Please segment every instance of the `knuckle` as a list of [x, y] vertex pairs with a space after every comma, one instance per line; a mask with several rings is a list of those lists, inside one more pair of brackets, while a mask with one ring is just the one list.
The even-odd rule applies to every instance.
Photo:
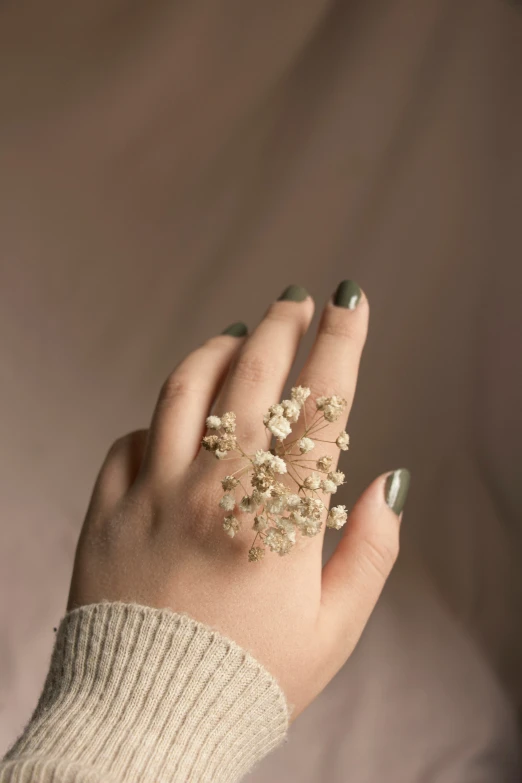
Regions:
[[361, 340], [364, 338], [364, 330], [360, 319], [350, 317], [352, 311], [335, 311], [327, 310], [323, 315], [320, 325], [319, 330], [321, 337], [338, 339]]
[[215, 487], [211, 488], [209, 485], [203, 484], [193, 490], [190, 498], [187, 503], [186, 514], [186, 518], [197, 520], [198, 523], [190, 526], [190, 537], [198, 546], [203, 547], [209, 544], [209, 542], [215, 538], [216, 532], [219, 528], [219, 524], [227, 513], [219, 508], [219, 499], [223, 493], [218, 492]]
[[120, 455], [127, 447], [131, 434], [128, 433], [124, 435], [117, 438], [110, 446], [107, 453], [108, 457], [112, 458]]
[[205, 341], [201, 346], [194, 351], [194, 354], [202, 357], [208, 356], [209, 352], [213, 354], [222, 354], [228, 344], [224, 339], [224, 335], [214, 335], [205, 340]]
[[311, 394], [306, 402], [315, 408], [315, 398], [323, 396], [330, 396], [335, 394], [339, 394], [339, 384], [334, 381], [327, 378], [323, 375], [321, 376], [307, 375], [305, 385], [311, 390]]
[[140, 444], [146, 442], [149, 432], [148, 428], [143, 428], [132, 431], [129, 436], [133, 443]]
[[193, 394], [195, 390], [193, 385], [187, 375], [178, 371], [175, 371], [169, 375], [163, 384], [160, 392], [159, 401], [159, 406], [169, 406], [178, 399]]
[[340, 395], [348, 399], [349, 405], [352, 392], [344, 379], [341, 383], [339, 378], [336, 379], [323, 376], [307, 375], [305, 381], [303, 381], [304, 385], [311, 389], [311, 393], [305, 404], [306, 408], [306, 414], [311, 416], [315, 414], [316, 410], [316, 406], [315, 402], [318, 397], [325, 396]]
[[290, 311], [286, 306], [288, 302], [281, 302], [277, 301], [277, 302], [272, 303], [265, 315], [264, 319], [274, 323], [287, 324], [293, 324], [300, 320], [298, 317], [300, 311], [293, 308]]
[[133, 450], [137, 448], [139, 449], [145, 444], [148, 437], [149, 430], [144, 428], [138, 429], [129, 432], [114, 442], [123, 448], [129, 448]]
[[398, 536], [378, 537], [372, 537], [368, 536], [360, 541], [359, 550], [359, 554], [363, 570], [375, 573], [383, 580], [387, 579], [397, 559], [399, 552], [399, 543]]
[[235, 364], [233, 374], [235, 379], [241, 382], [251, 385], [256, 385], [264, 382], [275, 374], [276, 368], [274, 364], [267, 360], [267, 358], [254, 351], [244, 351], [238, 358]]
[[308, 328], [313, 311], [313, 308], [306, 307], [292, 308], [287, 308], [288, 302], [280, 301], [272, 303], [265, 316], [264, 321], [269, 323], [274, 330], [283, 329], [282, 334], [291, 335], [293, 339], [300, 339], [304, 334]]

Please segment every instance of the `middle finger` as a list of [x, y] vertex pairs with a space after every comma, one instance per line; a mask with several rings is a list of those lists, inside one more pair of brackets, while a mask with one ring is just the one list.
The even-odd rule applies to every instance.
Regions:
[[271, 305], [262, 321], [245, 342], [232, 365], [214, 406], [214, 410], [218, 416], [227, 411], [233, 411], [237, 416], [239, 441], [246, 450], [266, 448], [268, 444], [268, 436], [263, 424], [263, 416], [271, 405], [279, 401], [300, 342], [313, 316], [314, 302], [305, 289], [298, 286], [289, 286], [278, 300]]

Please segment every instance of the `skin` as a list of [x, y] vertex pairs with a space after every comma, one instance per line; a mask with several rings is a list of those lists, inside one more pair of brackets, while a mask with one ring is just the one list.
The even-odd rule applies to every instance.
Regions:
[[[275, 301], [250, 337], [225, 334], [213, 337], [185, 358], [173, 371], [162, 386], [149, 429], [131, 432], [112, 444], [97, 477], [77, 548], [67, 609], [105, 600], [131, 602], [183, 612], [223, 633], [251, 652], [276, 678], [288, 699], [291, 723], [312, 702], [350, 657], [398, 555], [400, 518], [385, 502], [386, 473], [375, 479], [354, 505], [332, 558], [322, 567], [323, 524], [320, 534], [309, 539], [299, 535], [290, 554], [282, 557], [268, 550], [261, 562], [249, 563], [246, 555], [254, 536], [249, 520], [232, 540], [222, 530], [223, 511], [217, 505], [223, 493], [219, 480], [236, 467], [234, 462], [223, 464], [199, 446], [209, 412], [236, 411], [238, 440], [249, 453], [270, 446], [261, 418], [270, 405], [280, 400], [301, 339], [310, 324], [315, 304], [309, 295], [302, 301]], [[360, 360], [368, 329], [369, 307], [364, 291], [355, 310], [335, 305], [333, 296], [324, 308], [314, 344], [295, 384], [311, 387], [307, 416], [314, 410], [313, 399], [321, 395], [339, 394], [349, 400], [344, 416], [323, 431], [322, 437], [333, 440], [345, 427], [355, 391]], [[320, 452], [332, 454], [336, 466], [340, 449], [323, 443]]]

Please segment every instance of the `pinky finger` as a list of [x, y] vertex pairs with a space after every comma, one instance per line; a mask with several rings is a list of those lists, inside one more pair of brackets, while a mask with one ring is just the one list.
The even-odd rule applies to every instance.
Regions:
[[410, 472], [406, 469], [400, 469], [376, 478], [359, 498], [349, 517], [344, 534], [330, 559], [323, 568], [321, 607], [319, 619], [325, 638], [329, 639], [345, 658], [338, 662], [340, 667], [353, 650], [373, 610], [381, 592], [399, 554], [399, 540], [400, 522], [410, 482]]

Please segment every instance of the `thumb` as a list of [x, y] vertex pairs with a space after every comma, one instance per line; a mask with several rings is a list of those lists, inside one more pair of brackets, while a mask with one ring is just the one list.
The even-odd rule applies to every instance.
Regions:
[[342, 640], [344, 645], [344, 662], [355, 646], [372, 612], [399, 553], [399, 529], [410, 481], [410, 472], [403, 468], [382, 475], [373, 481], [360, 497], [349, 515], [344, 534], [331, 557], [322, 570], [322, 591], [320, 620], [323, 634], [333, 642]]

